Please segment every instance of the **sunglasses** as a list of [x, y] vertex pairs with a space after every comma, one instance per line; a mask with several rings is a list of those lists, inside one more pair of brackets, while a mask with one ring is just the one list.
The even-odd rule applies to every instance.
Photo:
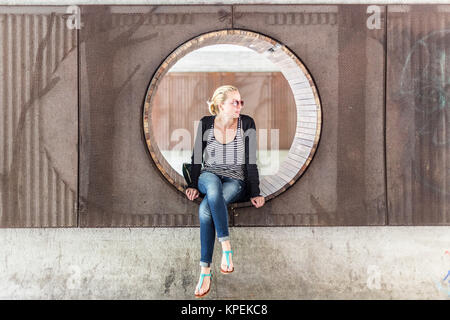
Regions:
[[236, 107], [240, 104], [243, 108], [244, 104], [244, 101], [242, 100], [238, 101], [240, 100], [234, 100], [230, 103], [234, 106]]

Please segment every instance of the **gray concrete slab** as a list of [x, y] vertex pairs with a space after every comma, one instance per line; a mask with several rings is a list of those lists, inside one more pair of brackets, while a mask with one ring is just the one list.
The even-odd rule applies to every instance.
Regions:
[[[234, 255], [235, 272], [227, 276], [220, 273], [220, 244], [216, 242], [212, 270], [213, 276], [211, 292], [206, 299], [439, 299], [450, 299], [448, 282], [443, 281], [450, 268], [450, 227], [300, 227], [266, 228], [232, 228], [230, 233]], [[198, 228], [64, 229], [0, 229], [0, 255], [2, 259], [0, 266], [0, 299], [194, 299], [194, 290], [199, 278], [200, 244], [198, 240]]]

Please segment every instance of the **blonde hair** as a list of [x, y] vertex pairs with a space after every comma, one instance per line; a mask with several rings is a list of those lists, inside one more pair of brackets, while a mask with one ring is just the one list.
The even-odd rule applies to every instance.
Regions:
[[224, 103], [227, 97], [227, 93], [235, 91], [239, 91], [238, 90], [235, 86], [229, 85], [224, 85], [219, 87], [215, 90], [213, 95], [207, 102], [209, 108], [209, 112], [213, 115], [217, 115], [219, 112], [219, 105]]

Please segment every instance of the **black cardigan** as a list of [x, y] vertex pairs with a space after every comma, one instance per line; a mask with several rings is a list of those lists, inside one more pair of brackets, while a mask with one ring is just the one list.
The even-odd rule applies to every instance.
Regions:
[[[247, 201], [254, 197], [260, 196], [259, 177], [256, 161], [256, 128], [254, 120], [249, 116], [241, 113], [242, 127], [244, 132], [245, 150], [245, 158], [244, 173], [246, 185], [246, 191], [245, 198], [238, 202]], [[191, 175], [192, 183], [187, 186], [189, 188], [194, 188], [198, 190], [198, 181], [203, 161], [203, 153], [206, 147], [208, 134], [215, 117], [216, 116], [205, 116], [201, 118], [198, 128], [191, 160]]]

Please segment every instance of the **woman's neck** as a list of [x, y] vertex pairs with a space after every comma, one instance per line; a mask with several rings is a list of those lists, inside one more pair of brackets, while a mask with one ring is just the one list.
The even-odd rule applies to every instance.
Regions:
[[219, 115], [216, 116], [216, 120], [222, 128], [227, 129], [227, 128], [231, 128], [234, 124], [236, 120], [232, 117], [227, 117], [219, 114]]

